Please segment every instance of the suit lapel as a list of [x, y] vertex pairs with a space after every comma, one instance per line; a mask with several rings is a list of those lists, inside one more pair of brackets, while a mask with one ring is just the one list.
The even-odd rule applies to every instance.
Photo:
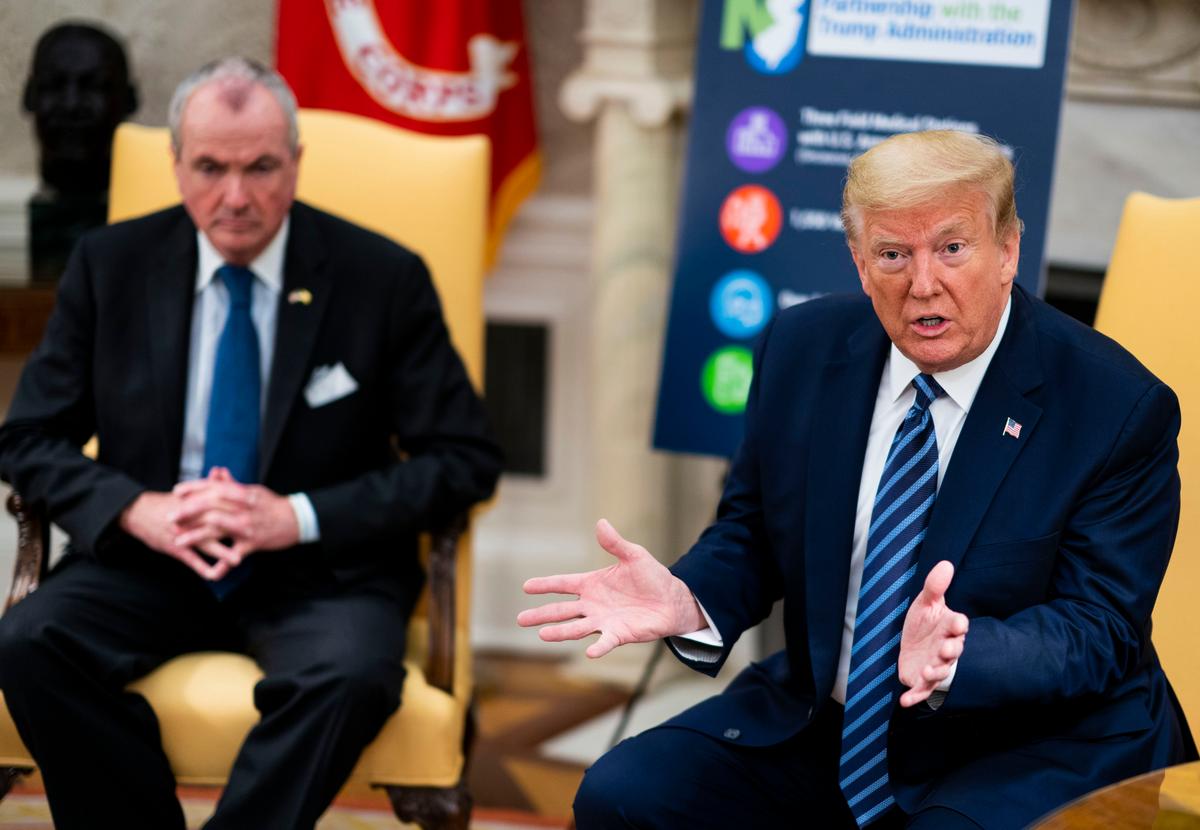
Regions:
[[[283, 287], [280, 295], [274, 353], [262, 430], [262, 446], [260, 454], [260, 481], [265, 481], [287, 420], [307, 376], [311, 355], [332, 288], [332, 280], [328, 272], [326, 252], [312, 214], [301, 205], [295, 205], [292, 210], [290, 228], [285, 258]], [[293, 301], [293, 292], [306, 291], [309, 302]]]
[[151, 347], [148, 351], [159, 405], [165, 451], [163, 456], [169, 464], [167, 477], [173, 482], [178, 473], [184, 423], [184, 412], [197, 262], [196, 230], [180, 207], [180, 219], [149, 260], [150, 268], [146, 275], [148, 327]]
[[805, 507], [805, 555], [808, 635], [817, 697], [827, 696], [832, 688], [840, 650], [855, 517], [863, 460], [883, 365], [887, 357], [889, 341], [874, 316], [848, 339], [845, 353], [825, 366], [811, 444]]
[[[938, 493], [925, 541], [922, 546], [914, 592], [919, 591], [929, 570], [940, 560], [948, 560], [957, 567], [1014, 460], [1028, 443], [1043, 410], [1025, 395], [1041, 385], [1042, 380], [1030, 301], [1019, 288], [1013, 291], [1009, 326], [995, 354], [966, 418]], [[1018, 438], [1003, 433], [1008, 417], [1022, 425]]]

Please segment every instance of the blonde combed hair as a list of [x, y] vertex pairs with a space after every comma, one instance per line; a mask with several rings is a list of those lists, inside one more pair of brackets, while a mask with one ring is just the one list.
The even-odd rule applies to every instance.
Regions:
[[981, 189], [988, 196], [997, 240], [1005, 239], [1015, 228], [1019, 233], [1023, 228], [1016, 211], [1014, 195], [1014, 167], [996, 141], [986, 136], [951, 130], [931, 130], [893, 135], [854, 159], [849, 166], [843, 194], [842, 219], [848, 243], [855, 244], [863, 211], [905, 209], [935, 202], [951, 191], [965, 187]]

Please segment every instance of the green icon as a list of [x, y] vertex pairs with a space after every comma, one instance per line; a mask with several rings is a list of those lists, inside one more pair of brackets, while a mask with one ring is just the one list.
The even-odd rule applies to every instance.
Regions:
[[741, 346], [726, 346], [713, 353], [704, 364], [701, 376], [701, 389], [708, 403], [717, 411], [724, 414], [738, 414], [744, 411], [753, 373], [753, 358], [750, 350]]

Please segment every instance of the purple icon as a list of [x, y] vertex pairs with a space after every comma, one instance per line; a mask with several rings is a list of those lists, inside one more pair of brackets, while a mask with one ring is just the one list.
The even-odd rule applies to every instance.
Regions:
[[760, 107], [751, 107], [740, 112], [729, 126], [726, 137], [727, 151], [732, 162], [742, 170], [752, 173], [764, 172], [775, 166], [785, 153], [787, 142], [786, 127], [781, 117], [771, 109]]

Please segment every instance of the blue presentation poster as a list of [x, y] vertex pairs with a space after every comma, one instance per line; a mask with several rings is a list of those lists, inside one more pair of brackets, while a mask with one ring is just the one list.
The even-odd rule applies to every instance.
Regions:
[[828, 293], [862, 290], [844, 240], [839, 213], [845, 168], [850, 159], [893, 133], [925, 129], [956, 129], [987, 134], [999, 141], [1017, 165], [1017, 205], [1025, 227], [1017, 282], [1040, 294], [1046, 230], [1071, 18], [1070, 0], [706, 0], [703, 8], [680, 230], [653, 445], [666, 450], [729, 456], [740, 442], [754, 340], [777, 310]]

